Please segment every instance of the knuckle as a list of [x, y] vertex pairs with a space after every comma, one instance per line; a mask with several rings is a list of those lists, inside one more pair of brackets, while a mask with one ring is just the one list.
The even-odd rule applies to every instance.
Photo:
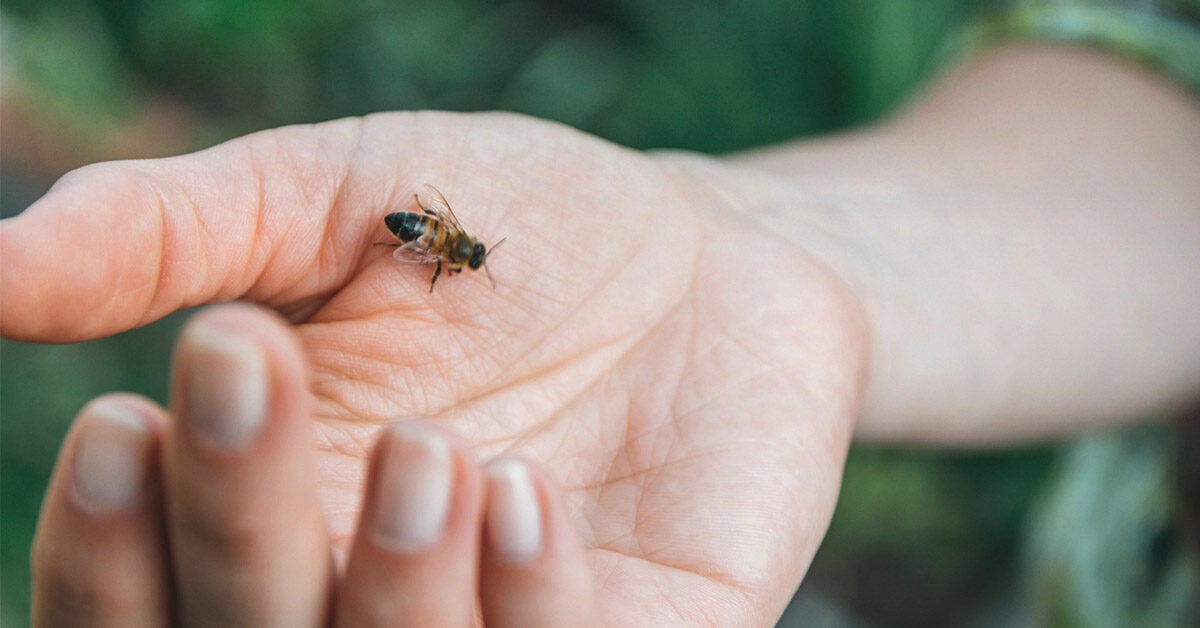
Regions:
[[207, 512], [201, 511], [191, 516], [182, 518], [176, 522], [177, 531], [180, 535], [180, 541], [213, 555], [233, 557], [254, 555], [265, 542], [266, 535], [262, 523], [250, 516], [227, 513]]
[[69, 558], [48, 550], [35, 550], [31, 566], [35, 601], [37, 606], [57, 616], [81, 618], [120, 617], [128, 614], [138, 606], [138, 595], [123, 585], [123, 579], [96, 566], [91, 561]]

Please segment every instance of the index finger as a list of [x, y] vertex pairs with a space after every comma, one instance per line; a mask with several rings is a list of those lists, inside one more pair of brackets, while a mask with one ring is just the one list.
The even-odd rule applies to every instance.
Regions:
[[354, 220], [340, 232], [331, 217], [346, 191], [346, 180], [361, 131], [362, 119], [348, 119], [314, 126], [290, 127], [245, 136], [199, 152], [174, 158], [93, 164], [67, 174], [22, 214], [0, 222], [0, 294], [0, 335], [26, 341], [70, 342], [105, 336], [149, 323], [173, 311], [200, 304], [244, 298], [278, 307], [293, 304], [332, 289], [350, 273], [356, 260], [329, 253], [340, 246], [353, 247], [369, 235], [368, 225]]

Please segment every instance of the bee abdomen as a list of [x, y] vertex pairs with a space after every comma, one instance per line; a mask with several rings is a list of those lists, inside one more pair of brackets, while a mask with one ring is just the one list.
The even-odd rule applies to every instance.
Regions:
[[[409, 212], [399, 212], [390, 214], [385, 217], [385, 223], [388, 229], [399, 239], [404, 242], [410, 242], [420, 237], [426, 233], [427, 229], [428, 218], [420, 214]], [[431, 231], [436, 235], [436, 225], [433, 225]]]

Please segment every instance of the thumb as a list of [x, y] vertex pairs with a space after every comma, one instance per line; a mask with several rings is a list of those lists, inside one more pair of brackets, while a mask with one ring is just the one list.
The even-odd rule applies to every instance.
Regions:
[[[325, 288], [302, 278], [320, 275], [312, 271], [356, 141], [359, 125], [350, 119], [316, 126], [287, 128], [250, 135], [195, 153], [174, 158], [94, 164], [66, 174], [49, 192], [20, 215], [0, 222], [0, 299], [0, 335], [25, 341], [72, 342], [114, 334], [155, 320], [181, 308], [244, 297], [269, 304], [302, 299]], [[324, 273], [327, 283], [339, 279]]]

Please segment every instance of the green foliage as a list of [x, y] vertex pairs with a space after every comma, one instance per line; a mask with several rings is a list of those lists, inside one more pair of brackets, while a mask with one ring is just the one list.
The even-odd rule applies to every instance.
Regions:
[[1042, 622], [1055, 626], [1144, 627], [1195, 625], [1200, 616], [1200, 582], [1196, 570], [1196, 559], [1187, 546], [1187, 530], [1181, 528], [1170, 478], [1173, 451], [1171, 434], [1160, 428], [1145, 428], [1090, 436], [1071, 446], [1063, 455], [1049, 490], [1035, 512], [1026, 552], [1027, 574]]
[[[167, 3], [140, 1], [89, 3], [78, 0], [60, 3], [20, 2], [12, 9], [17, 32], [47, 30], [64, 16], [86, 24], [88, 50], [102, 53], [85, 59], [76, 54], [63, 72], [31, 74], [29, 81], [86, 83], [128, 73], [137, 82], [174, 95], [217, 118], [232, 119], [243, 130], [393, 109], [514, 110], [562, 121], [630, 146], [726, 151], [858, 123], [882, 114], [929, 72], [947, 32], [965, 21], [979, 2], [968, 0], [862, 0], [834, 3], [753, 0], [731, 3], [680, 0], [552, 3], [525, 1], [439, 0], [419, 3], [313, 0], [189, 0]], [[22, 54], [44, 66], [58, 54], [80, 47], [75, 42], [23, 36]], [[77, 89], [74, 97], [94, 102], [94, 90]], [[94, 61], [116, 58], [107, 73]], [[74, 31], [56, 28], [65, 37]]]
[[961, 625], [982, 606], [993, 602], [1003, 584], [1017, 572], [1016, 552], [1030, 496], [1043, 484], [1052, 459], [1048, 448], [1018, 450], [1001, 453], [936, 453], [877, 447], [854, 448], [847, 462], [842, 491], [831, 527], [809, 574], [850, 606], [859, 616], [888, 625]]
[[118, 56], [115, 44], [106, 34], [95, 12], [83, 7], [71, 7], [49, 2], [35, 18], [4, 12], [0, 28], [3, 38], [4, 68], [36, 86], [41, 105], [51, 108], [59, 116], [78, 119], [85, 124], [108, 124], [131, 114], [128, 75]]

